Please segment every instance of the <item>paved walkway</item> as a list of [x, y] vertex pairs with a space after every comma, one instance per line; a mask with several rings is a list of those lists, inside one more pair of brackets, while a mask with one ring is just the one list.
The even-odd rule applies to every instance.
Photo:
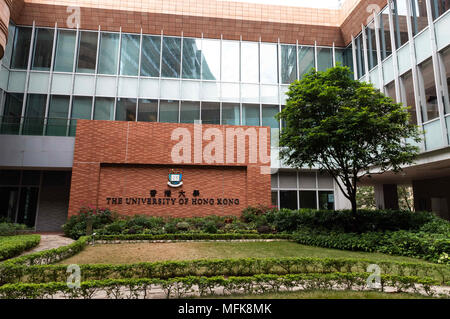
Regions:
[[74, 242], [74, 240], [70, 238], [64, 237], [62, 235], [52, 234], [41, 234], [41, 239], [39, 245], [32, 249], [25, 252], [20, 255], [21, 256], [45, 250], [56, 248], [63, 246], [69, 245], [70, 243]]

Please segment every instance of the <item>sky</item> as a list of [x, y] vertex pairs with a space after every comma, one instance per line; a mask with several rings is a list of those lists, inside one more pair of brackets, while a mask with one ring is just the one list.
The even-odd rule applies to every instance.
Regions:
[[230, 1], [240, 2], [257, 3], [261, 4], [282, 5], [291, 6], [308, 7], [319, 8], [338, 9], [340, 0], [227, 0]]

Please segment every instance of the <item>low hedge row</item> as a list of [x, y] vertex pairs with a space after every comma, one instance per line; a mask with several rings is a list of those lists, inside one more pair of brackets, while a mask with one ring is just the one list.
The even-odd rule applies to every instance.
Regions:
[[[86, 264], [80, 265], [82, 279], [86, 281], [95, 280], [103, 280], [109, 278], [121, 279], [126, 278], [155, 278], [164, 279], [176, 277], [195, 276], [249, 276], [269, 273], [278, 275], [316, 273], [328, 273], [339, 272], [343, 273], [360, 272], [365, 272], [370, 264], [377, 264], [380, 268], [382, 274], [387, 274], [405, 276], [430, 277], [442, 284], [450, 280], [450, 267], [443, 265], [423, 263], [380, 261], [352, 258], [319, 258], [303, 257], [301, 258], [254, 258], [199, 260], [152, 262], [148, 262], [132, 264]], [[0, 264], [0, 284], [13, 283], [39, 283], [65, 281], [68, 277], [67, 270], [67, 265], [39, 265], [33, 266]]]
[[376, 252], [420, 258], [434, 262], [445, 264], [450, 264], [450, 236], [442, 234], [433, 234], [422, 232], [410, 232], [406, 231], [388, 232], [370, 232], [361, 234], [334, 232], [329, 233], [303, 229], [303, 230], [296, 233], [293, 237], [295, 241], [302, 244], [330, 248], [359, 251]]
[[284, 239], [288, 240], [293, 238], [291, 234], [262, 234], [230, 233], [219, 234], [197, 233], [181, 233], [179, 234], [162, 234], [158, 235], [144, 234], [122, 235], [99, 235], [95, 236], [95, 240], [105, 240], [109, 241], [120, 240], [126, 241], [127, 240], [195, 240], [228, 240], [251, 239]]
[[76, 241], [68, 245], [53, 249], [46, 250], [11, 259], [7, 260], [0, 264], [1, 265], [32, 265], [51, 264], [67, 258], [72, 256], [84, 249], [84, 248], [88, 243], [91, 237], [87, 236], [83, 236]]
[[[40, 284], [29, 284], [19, 283], [0, 286], [0, 298], [11, 299], [70, 298], [81, 298], [88, 299], [95, 298], [98, 293], [104, 293], [103, 297], [117, 299], [125, 298], [129, 299], [146, 298], [152, 293], [158, 293], [162, 289], [167, 298], [180, 298], [195, 294], [202, 296], [217, 294], [253, 294], [283, 290], [281, 289], [292, 290], [295, 286], [304, 289], [365, 289], [369, 273], [335, 273], [331, 274], [301, 274], [280, 276], [271, 274], [258, 275], [246, 277], [200, 277], [196, 276], [166, 279], [153, 279], [149, 278], [135, 279], [110, 279], [98, 281], [83, 281], [78, 289], [71, 288], [64, 282], [56, 282]], [[386, 287], [394, 287], [397, 292], [408, 291], [431, 295], [435, 293], [432, 286], [438, 284], [434, 279], [403, 276], [381, 275], [381, 291]]]
[[0, 261], [16, 256], [27, 250], [32, 248], [38, 245], [40, 241], [40, 235], [17, 235], [13, 236], [0, 237]]

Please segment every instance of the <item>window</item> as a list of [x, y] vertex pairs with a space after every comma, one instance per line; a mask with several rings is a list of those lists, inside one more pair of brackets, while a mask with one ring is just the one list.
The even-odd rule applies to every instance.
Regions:
[[14, 43], [13, 53], [11, 63], [11, 67], [15, 69], [27, 69], [28, 63], [28, 58], [29, 54], [31, 37], [32, 29], [28, 27], [17, 27], [16, 29]]
[[233, 41], [222, 41], [222, 81], [231, 82], [238, 82], [240, 79], [239, 63], [240, 59], [239, 50], [239, 42]]
[[337, 49], [335, 50], [336, 62], [336, 63], [340, 62], [339, 63], [344, 66], [348, 66], [351, 70], [353, 72], [354, 72], [353, 59], [352, 49], [351, 45], [346, 48], [342, 50]]
[[319, 209], [326, 210], [334, 210], [334, 193], [331, 191], [319, 191]]
[[278, 207], [278, 192], [276, 191], [272, 191], [271, 194], [271, 202], [272, 206], [277, 207]]
[[436, 19], [439, 17], [448, 10], [449, 10], [450, 6], [450, 0], [430, 0], [432, 10], [433, 18]]
[[52, 95], [50, 100], [49, 107], [48, 117], [46, 131], [46, 135], [53, 136], [66, 136], [66, 133], [68, 121], [68, 117], [70, 100], [69, 96], [56, 95]]
[[380, 36], [381, 58], [383, 60], [392, 54], [392, 48], [390, 35], [389, 20], [389, 8], [386, 6], [379, 15]]
[[42, 70], [46, 71], [50, 70], [53, 47], [54, 30], [52, 29], [36, 28], [35, 31], [34, 54], [33, 53], [32, 68], [34, 70]]
[[280, 208], [284, 208], [291, 209], [295, 210], [298, 209], [297, 200], [297, 191], [282, 191], [284, 190], [280, 191]]
[[[1, 61], [1, 64], [9, 68], [11, 67], [11, 55], [13, 47], [14, 41], [8, 40], [10, 41], [7, 41], [4, 53], [4, 55]], [[10, 23], [8, 26], [8, 39], [14, 39], [15, 37], [15, 31], [16, 27], [12, 24]]]
[[200, 79], [201, 55], [201, 40], [187, 38], [183, 38], [183, 52], [182, 77], [189, 79]]
[[80, 39], [79, 38], [78, 59], [76, 72], [85, 73], [94, 73], [96, 65], [97, 45], [98, 36], [97, 32], [80, 31], [79, 35]]
[[262, 126], [268, 126], [272, 128], [273, 129], [279, 129], [279, 123], [275, 116], [279, 113], [279, 109], [278, 105], [262, 105]]
[[358, 78], [360, 78], [365, 75], [366, 71], [365, 68], [365, 64], [363, 47], [363, 43], [362, 34], [361, 34], [355, 39], [356, 53], [356, 60], [357, 66]]
[[242, 115], [243, 125], [254, 126], [259, 126], [260, 124], [260, 105], [258, 104], [243, 104], [242, 107], [243, 114]]
[[163, 40], [162, 56], [161, 77], [177, 78], [181, 77], [180, 76], [181, 54], [181, 39], [173, 37], [164, 37]]
[[136, 121], [136, 107], [137, 107], [136, 103], [136, 99], [130, 98], [117, 98], [116, 111], [116, 118], [114, 118], [118, 121]]
[[75, 47], [76, 37], [76, 32], [67, 30], [58, 30], [57, 38], [56, 43], [56, 47], [54, 67], [54, 71], [61, 72], [73, 72], [73, 64]]
[[385, 94], [394, 100], [394, 102], [397, 102], [396, 95], [395, 82], [393, 81], [391, 82], [385, 86]]
[[412, 72], [410, 71], [402, 76], [401, 77], [401, 82], [402, 100], [404, 103], [404, 105], [409, 107], [408, 111], [410, 114], [410, 120], [409, 118], [410, 123], [417, 124], [417, 120], [416, 107], [414, 93], [414, 88], [412, 76]]
[[258, 83], [259, 81], [259, 72], [258, 70], [259, 66], [258, 43], [250, 42], [241, 42], [241, 82]]
[[143, 36], [142, 40], [141, 61], [141, 76], [155, 77], [159, 77], [160, 71], [160, 64], [161, 42], [161, 38], [154, 36]]
[[203, 39], [202, 46], [202, 79], [207, 80], [220, 80], [220, 41], [216, 40], [211, 40]]
[[195, 120], [199, 120], [200, 118], [200, 103], [198, 102], [187, 101], [183, 101], [181, 102], [180, 121], [182, 123], [194, 123]]
[[240, 123], [240, 105], [236, 103], [223, 103], [222, 106], [222, 124], [225, 125], [239, 125]]
[[76, 128], [76, 119], [91, 119], [92, 99], [92, 97], [76, 96], [74, 96], [73, 99], [72, 104], [72, 108], [70, 126], [70, 136], [75, 136]]
[[315, 59], [314, 48], [312, 47], [300, 47], [299, 45], [298, 50], [298, 55], [299, 73], [299, 77], [300, 79], [313, 68], [315, 67]]
[[201, 107], [201, 113], [202, 123], [205, 124], [220, 124], [220, 103], [208, 102], [202, 102]]
[[406, 2], [411, 0], [393, 0], [393, 9], [394, 27], [396, 47], [399, 48], [408, 41], [407, 21], [407, 5], [409, 4]]
[[273, 44], [261, 43], [260, 48], [260, 63], [261, 83], [265, 83], [274, 84], [278, 83], [278, 58], [277, 45]]
[[424, 122], [431, 120], [439, 116], [438, 107], [438, 103], [435, 84], [433, 66], [432, 60], [431, 58], [424, 62], [419, 65], [419, 86], [421, 91], [422, 107], [422, 116]]
[[317, 202], [316, 191], [299, 191], [299, 195], [300, 207], [302, 209], [306, 208], [311, 209], [317, 209]]
[[373, 20], [365, 29], [367, 41], [367, 51], [369, 70], [373, 68], [378, 65], [377, 58], [376, 36], [375, 34], [376, 30], [375, 27]]
[[19, 134], [21, 116], [22, 112], [23, 98], [23, 93], [5, 93], [5, 102], [2, 120], [1, 127], [1, 134]]
[[445, 95], [445, 113], [450, 113], [450, 103], [449, 99], [450, 89], [450, 47], [448, 47], [441, 53], [440, 54], [440, 61], [443, 67], [443, 79], [444, 89], [446, 84], [447, 87], [447, 91]]
[[114, 120], [114, 98], [102, 97], [96, 97], [95, 99], [94, 112], [94, 120]]
[[325, 71], [333, 66], [333, 60], [332, 49], [330, 48], [325, 48], [317, 47], [317, 65], [318, 71]]
[[149, 122], [157, 122], [158, 102], [157, 100], [143, 99], [139, 99], [138, 104], [138, 121]]
[[281, 45], [281, 82], [284, 84], [289, 84], [293, 82], [297, 79], [297, 65], [296, 50], [296, 46], [292, 45]]
[[426, 4], [426, 0], [410, 0], [411, 8], [411, 20], [413, 35], [417, 34], [426, 27], [428, 26], [428, 22]]
[[22, 134], [27, 135], [43, 135], [43, 130], [47, 95], [43, 94], [28, 94], [25, 112], [24, 124]]
[[128, 34], [122, 34], [121, 50], [120, 65], [120, 75], [138, 76], [139, 64], [140, 39], [140, 35]]
[[160, 102], [159, 121], [161, 122], [165, 122], [178, 123], [179, 103], [178, 101], [168, 100], [161, 100]]
[[117, 74], [118, 53], [119, 47], [119, 34], [115, 33], [108, 33], [102, 32], [100, 36], [99, 60], [98, 73], [101, 74]]

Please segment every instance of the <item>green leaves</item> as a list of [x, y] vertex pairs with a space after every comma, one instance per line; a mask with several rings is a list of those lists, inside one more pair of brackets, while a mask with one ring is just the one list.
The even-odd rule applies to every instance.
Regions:
[[399, 171], [402, 165], [412, 163], [418, 152], [418, 148], [404, 143], [405, 138], [420, 141], [417, 126], [408, 123], [409, 115], [406, 108], [387, 97], [370, 84], [352, 80], [349, 68], [338, 66], [323, 72], [313, 70], [302, 79], [291, 84], [286, 107], [277, 115], [286, 125], [280, 136], [281, 156], [286, 163], [296, 168], [318, 166], [321, 170], [329, 172], [342, 188], [341, 179], [346, 189], [345, 194], [349, 200], [355, 199], [356, 182], [372, 167], [376, 167], [382, 172], [389, 170]]
[[38, 245], [40, 241], [40, 235], [17, 235], [15, 236], [0, 236], [0, 261], [16, 256], [25, 251]]

